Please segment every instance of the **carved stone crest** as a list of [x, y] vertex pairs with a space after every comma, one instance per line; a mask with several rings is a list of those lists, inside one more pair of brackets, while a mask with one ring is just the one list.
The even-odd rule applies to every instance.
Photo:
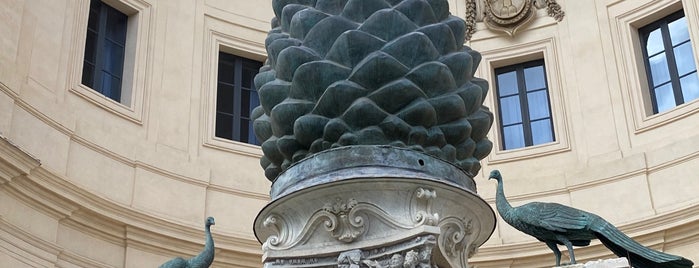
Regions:
[[515, 34], [517, 30], [531, 21], [534, 17], [535, 13], [534, 0], [485, 0], [485, 13], [484, 22], [491, 30], [502, 31], [511, 36]]
[[513, 37], [517, 31], [533, 20], [536, 16], [537, 10], [545, 8], [549, 16], [560, 22], [566, 14], [555, 0], [466, 0], [466, 9], [465, 20], [467, 25], [466, 30], [467, 39], [470, 39], [472, 35], [477, 31], [475, 26], [477, 22], [483, 22], [490, 30], [504, 32]]

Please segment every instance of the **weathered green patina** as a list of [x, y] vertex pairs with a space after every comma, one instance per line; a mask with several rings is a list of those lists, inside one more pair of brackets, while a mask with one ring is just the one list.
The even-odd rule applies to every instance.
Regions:
[[620, 231], [614, 226], [599, 216], [592, 213], [555, 203], [532, 202], [518, 207], [511, 207], [504, 194], [502, 176], [498, 170], [490, 172], [490, 179], [495, 179], [498, 183], [496, 195], [496, 203], [497, 209], [503, 220], [520, 231], [530, 235], [545, 243], [554, 252], [556, 259], [556, 266], [560, 266], [561, 253], [557, 245], [566, 245], [569, 254], [571, 264], [576, 264], [573, 246], [588, 246], [592, 239], [598, 239], [615, 254], [620, 257], [627, 257], [633, 267], [642, 268], [689, 268], [693, 267], [693, 262], [682, 257], [656, 251], [643, 246]]
[[266, 43], [268, 60], [254, 80], [259, 93], [261, 105], [253, 111], [255, 134], [262, 143], [264, 155], [260, 161], [267, 178], [272, 181], [291, 165], [311, 155], [333, 148], [357, 145], [385, 145], [421, 151], [449, 162], [471, 174], [477, 173], [480, 168], [479, 160], [489, 154], [493, 144], [485, 137], [493, 121], [492, 114], [482, 104], [489, 86], [485, 80], [473, 77], [481, 57], [478, 53], [463, 45], [465, 40], [465, 24], [463, 20], [448, 13], [448, 0], [274, 0], [273, 5], [275, 16]]
[[205, 268], [210, 267], [213, 262], [214, 258], [214, 242], [210, 230], [211, 225], [215, 225], [215, 221], [213, 217], [208, 217], [205, 222], [205, 247], [198, 255], [188, 259], [177, 257], [159, 266], [159, 268]]

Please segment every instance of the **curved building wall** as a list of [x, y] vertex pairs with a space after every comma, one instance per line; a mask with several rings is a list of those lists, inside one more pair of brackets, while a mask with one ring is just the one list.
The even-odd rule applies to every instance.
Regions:
[[[489, 136], [495, 143], [493, 151], [483, 163], [483, 171], [477, 177], [480, 194], [493, 205], [496, 182], [487, 180], [489, 170], [499, 169], [503, 175], [506, 194], [514, 206], [535, 201], [558, 202], [598, 214], [644, 245], [665, 252], [684, 256], [697, 262], [699, 258], [699, 182], [696, 175], [699, 171], [699, 132], [696, 127], [699, 122], [699, 100], [695, 99], [661, 113], [653, 114], [638, 29], [683, 8], [693, 49], [693, 64], [699, 57], [699, 5], [694, 1], [665, 0], [659, 1], [559, 1], [566, 15], [560, 23], [546, 15], [545, 9], [539, 10], [535, 19], [511, 37], [488, 30], [481, 22], [469, 45], [483, 55], [478, 75], [491, 81], [491, 90], [485, 102], [498, 116], [497, 68], [541, 58], [545, 64], [555, 141], [511, 150], [503, 149], [503, 135], [500, 129], [501, 117], [496, 119]], [[500, 219], [495, 233], [471, 261], [476, 267], [545, 267], [554, 265], [554, 256], [546, 245], [517, 231]], [[575, 250], [577, 260], [592, 260], [615, 256], [597, 241], [589, 247]], [[565, 247], [561, 247], [565, 261], [567, 257]]]
[[[203, 219], [215, 215], [217, 224], [212, 228], [217, 250], [214, 267], [260, 267], [261, 249], [252, 232], [253, 218], [268, 201], [269, 184], [259, 165], [260, 147], [215, 137], [216, 76], [219, 51], [259, 61], [265, 60], [264, 40], [272, 17], [271, 1], [221, 0], [104, 0], [128, 16], [124, 82], [121, 102], [116, 102], [83, 85], [81, 80], [90, 0], [6, 0], [0, 25], [0, 267], [155, 267], [173, 257], [196, 255], [203, 247]], [[558, 23], [541, 8], [533, 20], [511, 36], [490, 30], [480, 21], [469, 45], [483, 54], [477, 76], [491, 80], [491, 91], [485, 102], [497, 115], [496, 69], [533, 60], [545, 61], [554, 141], [517, 149], [504, 150], [497, 116], [489, 136], [496, 146], [476, 178], [480, 195], [494, 205], [495, 182], [486, 180], [489, 170], [498, 169], [503, 172], [506, 194], [514, 205], [535, 201], [553, 201], [584, 209], [604, 217], [644, 245], [699, 261], [699, 179], [699, 115], [699, 101], [693, 100], [657, 115], [652, 112], [637, 29], [682, 8], [685, 12], [696, 62], [699, 46], [699, 5], [691, 0], [599, 0], [593, 1], [557, 0], [567, 15]], [[499, 221], [495, 233], [471, 261], [473, 267], [544, 267], [553, 265], [554, 257], [546, 246]], [[611, 257], [611, 252], [597, 243], [576, 251], [579, 261]], [[464, 17], [469, 7], [466, 0], [450, 0], [451, 13]]]
[[259, 166], [260, 149], [256, 146], [214, 137], [211, 128], [212, 106], [209, 76], [220, 47], [258, 61], [265, 60], [264, 41], [272, 14], [270, 1], [197, 1], [109, 0], [104, 2], [128, 16], [122, 95], [121, 102], [114, 101], [83, 85], [81, 79], [90, 0], [10, 1], [2, 2], [0, 28], [0, 160], [0, 267], [155, 267], [176, 256], [193, 256], [202, 250], [204, 241], [204, 219], [214, 215], [217, 224], [212, 229], [217, 250], [215, 267], [260, 267], [261, 248], [252, 231], [252, 223], [257, 213], [268, 201], [269, 184]]

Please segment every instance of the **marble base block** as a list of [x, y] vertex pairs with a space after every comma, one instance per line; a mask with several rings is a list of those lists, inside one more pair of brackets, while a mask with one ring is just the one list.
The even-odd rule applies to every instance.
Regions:
[[619, 258], [615, 259], [611, 259], [592, 261], [588, 262], [584, 264], [577, 264], [554, 267], [555, 268], [627, 268], [631, 267], [627, 259], [625, 258]]

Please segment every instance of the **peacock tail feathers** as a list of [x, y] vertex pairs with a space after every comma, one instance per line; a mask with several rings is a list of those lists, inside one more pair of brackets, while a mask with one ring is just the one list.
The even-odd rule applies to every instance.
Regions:
[[632, 266], [639, 268], [687, 268], [693, 266], [693, 262], [682, 257], [653, 250], [640, 244], [619, 230], [610, 223], [599, 217], [595, 222], [591, 224], [591, 228], [595, 233], [596, 237], [608, 248], [618, 256], [627, 258]]

